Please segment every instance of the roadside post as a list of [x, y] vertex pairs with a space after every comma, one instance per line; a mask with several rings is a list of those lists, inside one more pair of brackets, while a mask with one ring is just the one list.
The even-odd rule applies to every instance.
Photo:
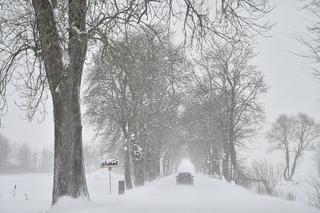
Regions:
[[125, 181], [123, 180], [119, 180], [118, 183], [118, 194], [121, 195], [125, 194]]
[[111, 179], [112, 167], [110, 166], [108, 166], [109, 174], [109, 193], [111, 196], [112, 191], [111, 193]]
[[110, 160], [106, 160], [102, 161], [101, 166], [101, 168], [108, 168], [109, 174], [109, 192], [110, 196], [112, 192], [112, 187], [111, 189], [112, 184], [111, 181], [112, 183], [111, 179], [112, 167], [118, 166], [119, 165], [119, 161], [116, 159], [108, 159]]

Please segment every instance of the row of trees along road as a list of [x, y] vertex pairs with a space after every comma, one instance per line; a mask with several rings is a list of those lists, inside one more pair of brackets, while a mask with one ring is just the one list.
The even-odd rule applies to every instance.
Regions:
[[256, 132], [262, 122], [264, 114], [263, 108], [258, 99], [262, 94], [266, 92], [266, 87], [262, 75], [255, 66], [251, 65], [250, 61], [254, 55], [250, 45], [236, 45], [235, 44], [216, 44], [209, 47], [205, 52], [200, 60], [196, 61], [194, 76], [191, 88], [188, 92], [188, 99], [186, 103], [186, 107], [185, 120], [189, 121], [188, 133], [193, 142], [190, 147], [195, 152], [195, 162], [203, 162], [200, 166], [200, 170], [208, 170], [208, 174], [215, 174], [222, 175], [229, 180], [238, 180], [240, 170], [238, 168], [237, 149], [245, 148], [245, 141]]
[[[88, 76], [89, 83], [84, 102], [88, 105], [86, 116], [90, 125], [94, 126], [100, 133], [102, 140], [107, 141], [110, 149], [118, 148], [124, 148], [125, 170], [126, 184], [128, 188], [132, 187], [130, 170], [134, 172], [135, 185], [143, 185], [145, 179], [154, 180], [159, 174], [161, 161], [166, 161], [167, 146], [175, 146], [177, 142], [181, 148], [187, 143], [191, 151], [198, 150], [194, 157], [194, 161], [201, 171], [208, 170], [209, 174], [223, 175], [226, 179], [238, 181], [238, 168], [237, 149], [243, 148], [245, 139], [253, 135], [260, 126], [264, 113], [262, 106], [258, 101], [259, 96], [265, 92], [266, 88], [262, 75], [254, 66], [250, 65], [250, 60], [254, 56], [250, 45], [218, 44], [208, 47], [202, 57], [193, 64], [187, 63], [181, 47], [177, 47], [171, 43], [170, 36], [161, 29], [154, 28], [142, 33], [134, 32], [106, 47], [102, 47]], [[209, 162], [210, 166], [197, 164], [197, 162]], [[134, 164], [130, 167], [131, 156]], [[171, 158], [173, 164], [177, 158]], [[183, 140], [177, 140], [181, 135]]]
[[159, 176], [160, 157], [165, 156], [166, 144], [171, 139], [167, 137], [170, 130], [174, 128], [177, 118], [177, 111], [181, 97], [180, 86], [185, 80], [186, 72], [182, 48], [171, 43], [170, 36], [161, 29], [152, 28], [152, 32], [149, 28], [141, 33], [134, 31], [106, 46], [102, 46], [97, 57], [95, 57], [95, 65], [88, 74], [88, 87], [85, 97], [85, 102], [87, 106], [86, 116], [90, 124], [99, 130], [103, 140], [112, 142], [108, 144], [110, 149], [123, 148], [125, 152], [124, 156], [125, 178], [127, 188], [131, 188], [130, 159], [132, 157], [135, 185], [144, 185], [145, 178], [152, 180]]
[[12, 83], [24, 99], [20, 105], [30, 119], [39, 111], [45, 110], [45, 99], [52, 97], [54, 121], [54, 175], [52, 204], [56, 203], [59, 197], [65, 196], [89, 198], [86, 182], [83, 160], [82, 135], [82, 124], [80, 106], [80, 95], [83, 70], [88, 50], [94, 51], [103, 43], [108, 44], [116, 36], [126, 34], [126, 26], [142, 27], [159, 21], [170, 27], [171, 23], [180, 21], [185, 35], [186, 44], [202, 42], [208, 35], [230, 42], [241, 42], [258, 33], [262, 33], [269, 29], [270, 25], [261, 24], [260, 18], [271, 10], [267, 0], [235, 0], [197, 1], [181, 0], [139, 1], [131, 0], [125, 1], [101, 0], [1, 0], [0, 28], [1, 32], [0, 39], [0, 74], [1, 114], [5, 114], [7, 105], [6, 98], [8, 85]]

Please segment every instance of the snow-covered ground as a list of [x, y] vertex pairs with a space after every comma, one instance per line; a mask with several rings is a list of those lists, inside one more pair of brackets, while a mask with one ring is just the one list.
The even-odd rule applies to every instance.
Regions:
[[[63, 212], [82, 213], [97, 213], [99, 212], [108, 213], [190, 213], [194, 212], [201, 213], [231, 213], [235, 212], [256, 213], [308, 213], [319, 212], [319, 210], [307, 207], [301, 203], [296, 202], [286, 201], [273, 197], [257, 195], [241, 187], [202, 175], [196, 175], [194, 186], [187, 186], [175, 185], [175, 180], [174, 176], [166, 177], [152, 183], [147, 183], [146, 186], [134, 189], [121, 196], [116, 194], [116, 186], [117, 180], [122, 179], [122, 175], [113, 174], [113, 195], [108, 194], [108, 174], [106, 170], [100, 170], [88, 176], [87, 180], [91, 198], [91, 202], [80, 200], [74, 200], [66, 198], [59, 201], [59, 204], [50, 209], [52, 181], [52, 176], [45, 174], [35, 174], [13, 175], [0, 176], [0, 213], [59, 213]], [[16, 196], [11, 195], [15, 184], [17, 185]], [[27, 201], [25, 193], [27, 193], [28, 199]]]
[[280, 174], [279, 181], [276, 186], [275, 193], [280, 197], [288, 199], [288, 196], [292, 195], [294, 200], [295, 199], [306, 204], [310, 204], [310, 192], [312, 190], [309, 182], [313, 179], [318, 176], [316, 164], [314, 159], [315, 159], [316, 152], [311, 150], [306, 150], [297, 165], [295, 173], [293, 177], [293, 181], [289, 182], [284, 180], [282, 175], [285, 165], [285, 157], [283, 152], [279, 150], [275, 150], [271, 152], [270, 149], [268, 151], [268, 146], [269, 146], [267, 142], [262, 142], [255, 149], [247, 150], [248, 153], [245, 153], [244, 157], [246, 158], [246, 166], [249, 168], [254, 161], [265, 161], [274, 167], [275, 170], [279, 169]]

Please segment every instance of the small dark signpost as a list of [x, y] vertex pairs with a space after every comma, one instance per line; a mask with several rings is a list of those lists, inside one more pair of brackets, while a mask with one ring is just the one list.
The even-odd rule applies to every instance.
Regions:
[[112, 159], [110, 160], [106, 160], [102, 161], [101, 166], [101, 168], [108, 168], [109, 172], [109, 193], [111, 196], [111, 175], [112, 167], [118, 166], [119, 165], [119, 161], [116, 159]]
[[123, 180], [119, 180], [118, 185], [118, 191], [119, 195], [121, 195], [125, 193], [125, 181]]

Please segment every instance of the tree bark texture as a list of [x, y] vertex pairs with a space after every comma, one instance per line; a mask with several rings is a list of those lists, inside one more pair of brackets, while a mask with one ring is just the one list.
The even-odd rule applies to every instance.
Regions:
[[132, 189], [133, 186], [132, 181], [130, 167], [130, 154], [131, 156], [130, 147], [130, 137], [129, 139], [127, 132], [126, 134], [126, 129], [127, 128], [123, 127], [123, 131], [125, 139], [125, 147], [126, 145], [124, 160], [124, 173], [125, 179], [126, 189]]
[[127, 150], [125, 152], [125, 157], [124, 168], [125, 166], [124, 170], [125, 176], [126, 189], [132, 189], [132, 182], [130, 168], [130, 152], [128, 147]]
[[54, 176], [53, 199], [53, 204], [57, 201], [59, 197], [67, 195], [76, 198], [84, 196], [85, 197], [89, 197], [86, 183], [83, 158], [82, 141], [82, 134], [81, 117], [79, 99], [79, 86], [75, 83], [73, 78], [68, 78], [70, 81], [62, 84], [67, 88], [61, 89], [61, 94], [56, 94], [53, 101], [54, 107], [55, 137], [54, 156], [55, 154], [54, 167]]
[[231, 180], [230, 179], [229, 164], [230, 154], [228, 146], [228, 144], [224, 143], [224, 155], [222, 159], [222, 174], [227, 181]]
[[145, 181], [145, 164], [143, 159], [139, 159], [141, 160], [134, 160], [134, 182], [135, 186], [143, 186]]
[[[87, 49], [87, 36], [79, 35], [77, 31], [85, 31], [86, 7], [86, 1], [82, 0], [70, 0], [65, 4], [68, 4], [68, 16], [70, 29], [69, 30], [68, 38], [60, 38], [59, 35], [53, 10], [56, 8], [47, 0], [31, 0], [35, 11], [37, 24], [41, 46], [41, 53], [44, 63], [47, 77], [53, 101], [54, 115], [54, 178], [52, 200], [52, 204], [56, 203], [61, 196], [70, 196], [74, 198], [85, 197], [89, 199], [85, 176], [83, 157], [81, 116], [80, 103], [80, 90], [82, 73]], [[65, 54], [60, 44], [60, 39], [68, 39], [68, 47]], [[67, 64], [64, 63], [64, 53], [67, 57]]]

